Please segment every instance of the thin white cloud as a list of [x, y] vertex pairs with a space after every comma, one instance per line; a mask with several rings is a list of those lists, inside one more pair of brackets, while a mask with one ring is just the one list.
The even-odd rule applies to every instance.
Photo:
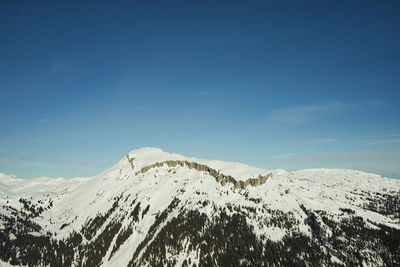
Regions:
[[386, 106], [386, 103], [382, 101], [378, 100], [362, 100], [360, 103], [364, 105], [372, 106], [377, 107], [381, 107]]
[[369, 143], [363, 144], [366, 146], [371, 146], [375, 145], [386, 144], [399, 143], [400, 141], [400, 139], [396, 139], [394, 140], [383, 140]]
[[286, 123], [293, 124], [300, 124], [307, 123], [316, 119], [323, 116], [344, 112], [357, 107], [359, 105], [349, 104], [335, 101], [324, 104], [314, 105], [301, 105], [278, 109], [273, 110], [272, 112], [267, 115], [267, 120], [270, 122]]

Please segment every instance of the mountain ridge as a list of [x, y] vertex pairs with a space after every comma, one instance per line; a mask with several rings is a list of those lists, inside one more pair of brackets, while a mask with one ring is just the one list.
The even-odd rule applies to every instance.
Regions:
[[[154, 148], [144, 148], [131, 151], [113, 166], [95, 176], [88, 178], [62, 179], [42, 178], [27, 180], [15, 178], [0, 179], [0, 228], [1, 260], [15, 265], [22, 264], [33, 266], [143, 266], [169, 265], [173, 266], [242, 265], [302, 264], [308, 266], [337, 266], [360, 263], [360, 259], [369, 264], [399, 263], [399, 244], [392, 240], [387, 240], [389, 234], [395, 237], [400, 236], [400, 181], [358, 171], [339, 169], [312, 169], [289, 172], [281, 170], [266, 170], [237, 163], [192, 158]], [[262, 183], [250, 182], [246, 185], [247, 179], [262, 179]], [[284, 244], [290, 244], [291, 252], [286, 251]], [[381, 248], [379, 253], [372, 252], [374, 247]], [[343, 240], [349, 240], [346, 246]]]
[[[377, 174], [353, 169], [335, 168], [311, 168], [301, 169], [289, 172], [283, 169], [265, 169], [248, 165], [238, 162], [215, 160], [207, 160], [194, 157], [186, 157], [180, 154], [166, 152], [159, 148], [153, 147], [143, 147], [138, 149], [132, 150], [123, 157], [115, 164], [94, 176], [82, 177], [83, 176], [69, 178], [61, 177], [56, 177], [42, 176], [26, 179], [18, 177], [17, 175], [4, 173], [0, 172], [0, 178], [11, 178], [25, 180], [33, 180], [41, 178], [44, 179], [63, 179], [67, 180], [76, 179], [88, 179], [93, 178], [102, 174], [115, 167], [117, 164], [124, 163], [127, 156], [133, 158], [139, 154], [141, 160], [138, 166], [145, 167], [158, 162], [174, 159], [179, 160], [191, 161], [199, 163], [208, 162], [211, 168], [213, 166], [225, 165], [226, 170], [230, 168], [237, 169], [238, 165], [245, 174], [251, 170], [280, 173], [296, 173], [304, 171], [313, 171], [317, 170], [326, 171], [349, 171], [366, 174], [367, 175], [375, 175], [380, 178], [394, 179], [399, 180], [395, 178], [387, 177]], [[238, 174], [234, 177], [238, 179]], [[238, 170], [235, 171], [238, 173]]]

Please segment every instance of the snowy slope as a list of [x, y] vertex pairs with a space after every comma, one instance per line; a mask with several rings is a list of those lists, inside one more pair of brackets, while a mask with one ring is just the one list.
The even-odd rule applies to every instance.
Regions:
[[[347, 249], [337, 245], [348, 237], [351, 231], [361, 231], [359, 237], [367, 230], [370, 236], [377, 235], [377, 243], [369, 242], [363, 247], [357, 248], [365, 265], [385, 264], [399, 260], [397, 242], [389, 245], [379, 229], [395, 235], [400, 234], [400, 181], [358, 171], [338, 169], [313, 169], [291, 172], [280, 170], [266, 170], [248, 166], [243, 164], [185, 157], [181, 155], [168, 153], [156, 148], [144, 148], [130, 152], [115, 165], [95, 177], [68, 179], [43, 177], [29, 180], [24, 180], [10, 175], [0, 174], [0, 222], [2, 249], [8, 252], [0, 256], [2, 261], [14, 264], [82, 266], [136, 266], [160, 264], [179, 265], [230, 265], [235, 257], [225, 258], [226, 254], [235, 239], [232, 235], [244, 233], [255, 246], [236, 253], [242, 265], [252, 265], [259, 261], [263, 265], [275, 263], [284, 265], [289, 262], [288, 252], [283, 252], [279, 260], [270, 257], [272, 249], [279, 248], [283, 242], [304, 242], [318, 246], [321, 265], [341, 264], [345, 265], [356, 262], [352, 245], [359, 243], [357, 237], [350, 237]], [[232, 232], [226, 239], [234, 238], [222, 248], [218, 248], [210, 241], [213, 237], [208, 231], [218, 232], [223, 238], [226, 232], [228, 228]], [[34, 257], [21, 253], [23, 249], [17, 240], [26, 240], [38, 256]], [[297, 256], [309, 266], [319, 260], [300, 250]], [[382, 246], [382, 252], [378, 254], [371, 252], [371, 246]], [[38, 245], [38, 236], [46, 237], [47, 245]], [[239, 187], [237, 182], [250, 180], [254, 183]], [[349, 224], [360, 223], [359, 227], [349, 230]], [[236, 219], [241, 226], [229, 228]], [[55, 255], [48, 253], [48, 247], [58, 251]], [[202, 224], [196, 235], [190, 231]], [[192, 220], [200, 223], [189, 225]], [[298, 259], [290, 256], [293, 263]], [[58, 247], [61, 241], [65, 246]], [[260, 251], [254, 248], [261, 245]]]

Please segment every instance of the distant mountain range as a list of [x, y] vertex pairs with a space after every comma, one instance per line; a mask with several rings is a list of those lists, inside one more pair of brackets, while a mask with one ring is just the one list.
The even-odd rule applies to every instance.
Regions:
[[0, 174], [0, 266], [172, 266], [400, 266], [400, 181], [359, 171], [339, 169], [311, 169], [292, 172], [254, 168], [243, 164], [185, 157], [181, 155], [167, 153], [155, 148], [143, 148], [129, 153], [113, 166], [95, 177], [69, 179], [44, 177], [27, 180], [10, 175]]

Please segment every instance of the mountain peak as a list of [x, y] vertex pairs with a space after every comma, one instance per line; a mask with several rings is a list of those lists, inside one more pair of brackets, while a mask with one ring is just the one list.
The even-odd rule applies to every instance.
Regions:
[[121, 161], [122, 164], [129, 164], [134, 171], [139, 171], [143, 168], [169, 161], [181, 162], [182, 161], [189, 163], [194, 163], [207, 166], [207, 167], [223, 174], [231, 176], [236, 179], [244, 181], [249, 178], [254, 178], [261, 175], [264, 176], [272, 171], [250, 166], [237, 162], [230, 162], [217, 160], [201, 159], [193, 157], [186, 157], [179, 154], [166, 152], [161, 149], [152, 147], [139, 148], [128, 153]]
[[170, 153], [166, 152], [159, 148], [153, 147], [145, 147], [137, 149], [136, 149], [129, 152], [127, 155], [129, 158], [133, 158], [138, 162], [148, 162], [155, 161], [163, 159], [184, 158], [182, 155], [179, 155], [175, 153]]
[[140, 148], [131, 151], [127, 154], [158, 154], [167, 153], [162, 150], [162, 149], [155, 147], [144, 147]]

